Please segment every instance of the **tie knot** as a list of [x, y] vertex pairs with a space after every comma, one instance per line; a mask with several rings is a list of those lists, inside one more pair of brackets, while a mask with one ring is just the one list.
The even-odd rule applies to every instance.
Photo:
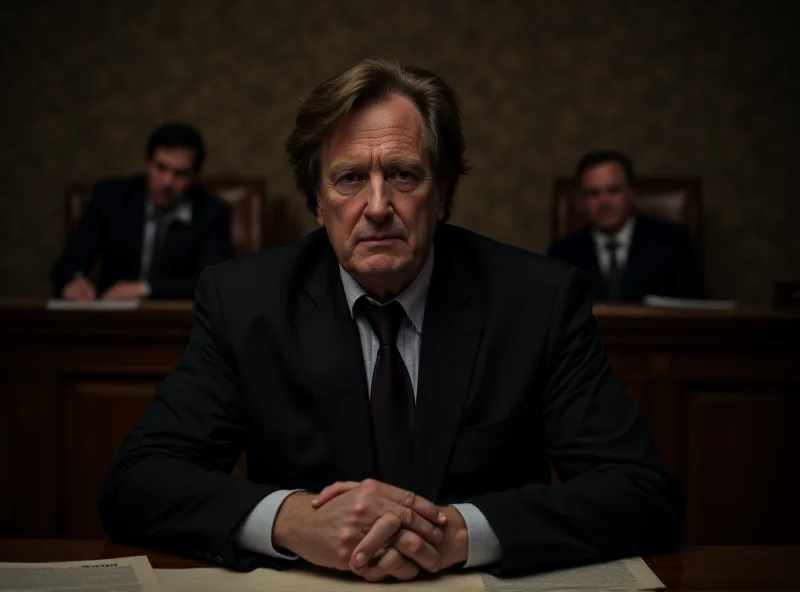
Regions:
[[614, 240], [609, 240], [606, 244], [606, 250], [612, 253], [614, 253], [619, 246], [618, 242]]
[[400, 302], [394, 301], [384, 306], [378, 306], [371, 304], [364, 295], [355, 303], [356, 310], [364, 314], [378, 337], [380, 345], [393, 345], [396, 343], [398, 330], [401, 323], [406, 314]]

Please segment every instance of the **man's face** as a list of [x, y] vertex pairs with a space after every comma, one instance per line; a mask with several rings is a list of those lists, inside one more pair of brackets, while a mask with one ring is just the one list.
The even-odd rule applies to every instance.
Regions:
[[392, 298], [412, 282], [427, 260], [437, 224], [444, 216], [444, 201], [430, 167], [425, 129], [419, 112], [409, 98], [394, 96], [355, 112], [335, 132], [322, 148], [317, 220], [326, 230], [341, 265], [373, 296], [381, 300]]
[[190, 149], [158, 147], [155, 150], [151, 159], [147, 161], [147, 173], [149, 196], [159, 208], [167, 208], [173, 205], [189, 188], [194, 180], [195, 175], [193, 167], [194, 163], [194, 151]]
[[624, 168], [618, 162], [604, 162], [588, 169], [582, 175], [580, 180], [585, 210], [592, 226], [605, 233], [612, 234], [620, 230], [628, 218], [635, 196], [627, 181]]

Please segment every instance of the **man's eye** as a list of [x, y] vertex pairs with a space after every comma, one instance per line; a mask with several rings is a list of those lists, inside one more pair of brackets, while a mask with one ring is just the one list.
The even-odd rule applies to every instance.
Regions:
[[360, 180], [358, 173], [348, 173], [343, 175], [339, 178], [339, 182], [349, 184], [354, 183]]
[[397, 179], [401, 181], [407, 181], [415, 179], [415, 176], [410, 171], [403, 170], [399, 171], [393, 172], [393, 176]]

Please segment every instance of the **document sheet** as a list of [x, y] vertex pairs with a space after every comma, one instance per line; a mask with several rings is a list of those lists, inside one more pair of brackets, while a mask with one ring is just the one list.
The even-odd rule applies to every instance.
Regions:
[[503, 579], [486, 574], [482, 575], [485, 592], [533, 592], [556, 591], [560, 592], [575, 591], [612, 591], [627, 592], [658, 589], [666, 587], [641, 558], [632, 558], [622, 560], [555, 571], [517, 578]]
[[300, 569], [283, 571], [267, 569], [259, 569], [249, 573], [237, 573], [218, 568], [199, 568], [184, 570], [155, 570], [166, 592], [263, 592], [267, 591], [296, 592], [436, 592], [483, 592], [484, 588], [479, 573], [461, 574], [450, 574], [431, 580], [421, 580], [409, 582], [397, 582], [369, 583], [352, 576], [330, 572], [325, 573]]
[[682, 309], [722, 310], [731, 310], [737, 308], [737, 302], [728, 300], [704, 300], [684, 299], [664, 297], [655, 295], [646, 295], [642, 302], [646, 306], [663, 308]]
[[428, 580], [371, 584], [347, 575], [313, 569], [304, 569], [281, 571], [261, 569], [248, 573], [238, 573], [219, 568], [202, 568], [183, 570], [155, 570], [166, 592], [262, 592], [266, 590], [279, 590], [287, 592], [380, 592], [542, 592], [546, 591], [565, 592], [630, 592], [663, 588], [663, 584], [641, 558], [635, 558], [517, 578], [500, 578], [476, 572], [455, 573]]
[[57, 299], [53, 299], [48, 301], [44, 307], [48, 310], [61, 310], [65, 311], [74, 310], [105, 311], [120, 311], [135, 310], [139, 308], [140, 304], [140, 300], [111, 300], [105, 301], [101, 300], [84, 302], [75, 302]]
[[0, 563], [0, 590], [48, 592], [84, 591], [89, 592], [163, 592], [163, 588], [146, 556], [115, 559], [73, 562], [39, 563]]

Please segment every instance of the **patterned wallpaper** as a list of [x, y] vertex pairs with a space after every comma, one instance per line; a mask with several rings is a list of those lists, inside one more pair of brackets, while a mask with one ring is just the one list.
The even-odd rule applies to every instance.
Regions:
[[0, 124], [4, 137], [0, 167], [0, 296], [45, 296], [48, 292], [47, 272], [63, 241], [63, 192], [69, 181], [139, 171], [146, 134], [162, 119], [175, 117], [194, 121], [203, 131], [210, 147], [207, 174], [266, 176], [272, 195], [284, 197], [305, 231], [314, 226], [294, 188], [282, 149], [298, 100], [318, 82], [365, 55], [379, 54], [432, 69], [446, 78], [460, 93], [472, 172], [457, 195], [453, 221], [498, 239], [539, 251], [549, 243], [552, 178], [569, 172], [584, 150], [608, 146], [630, 152], [642, 174], [700, 175], [705, 183], [706, 264], [713, 296], [736, 298], [749, 306], [769, 303], [773, 279], [800, 280], [798, 149], [800, 134], [800, 44], [795, 28], [800, 2], [585, 0], [495, 0], [481, 3], [456, 0], [366, 3], [358, 0], [299, 2], [287, 0], [122, 0], [113, 2], [40, 0], [5, 4], [0, 21], [3, 90], [0, 100]]

